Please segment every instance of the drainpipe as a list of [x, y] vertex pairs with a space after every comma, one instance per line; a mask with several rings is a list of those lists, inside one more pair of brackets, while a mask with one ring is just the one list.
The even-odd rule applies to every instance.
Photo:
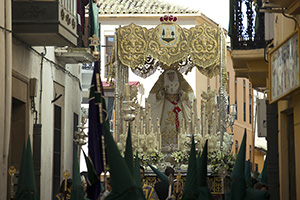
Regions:
[[7, 193], [7, 186], [6, 182], [8, 174], [8, 156], [10, 143], [11, 121], [11, 116], [12, 94], [12, 33], [8, 30], [12, 30], [12, 23], [11, 0], [4, 0], [3, 5], [4, 3], [4, 19], [3, 23], [5, 29], [4, 32], [4, 42], [5, 40], [4, 49], [4, 71], [5, 75], [4, 90], [3, 92], [4, 96], [4, 123], [3, 144], [2, 149], [3, 147], [2, 161], [1, 166], [2, 164], [2, 174], [3, 173], [1, 177], [2, 181], [0, 190], [2, 191], [0, 194], [0, 199], [7, 199], [8, 194]]

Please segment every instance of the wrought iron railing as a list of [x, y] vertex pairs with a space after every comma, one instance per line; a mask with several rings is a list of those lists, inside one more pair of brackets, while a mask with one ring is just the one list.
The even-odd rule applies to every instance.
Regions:
[[260, 13], [259, 10], [261, 8], [262, 4], [261, 0], [230, 0], [230, 14], [229, 31], [229, 35], [231, 38], [231, 45], [232, 49], [252, 49], [263, 48], [266, 46], [265, 35], [264, 17], [264, 13]]

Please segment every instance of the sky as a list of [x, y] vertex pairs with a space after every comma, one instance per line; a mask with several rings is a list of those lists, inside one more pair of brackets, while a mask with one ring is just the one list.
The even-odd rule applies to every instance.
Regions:
[[172, 4], [176, 4], [182, 6], [188, 7], [194, 10], [198, 10], [212, 20], [221, 25], [222, 28], [228, 29], [229, 15], [229, 0], [161, 0]]

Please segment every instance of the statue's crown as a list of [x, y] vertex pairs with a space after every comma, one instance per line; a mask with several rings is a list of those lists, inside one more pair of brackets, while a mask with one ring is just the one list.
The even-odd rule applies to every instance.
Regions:
[[160, 17], [160, 21], [163, 23], [171, 23], [169, 22], [173, 23], [177, 21], [177, 17], [172, 15], [168, 15], [170, 16], [166, 15], [162, 16], [164, 17]]

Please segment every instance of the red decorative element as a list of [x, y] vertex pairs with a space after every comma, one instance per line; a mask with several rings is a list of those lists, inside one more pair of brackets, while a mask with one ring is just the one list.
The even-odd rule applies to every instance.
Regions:
[[177, 21], [177, 17], [176, 17], [172, 15], [169, 16], [167, 15], [162, 16], [164, 17], [160, 17], [160, 21], [163, 22], [173, 22], [171, 21], [176, 22]]
[[164, 15], [164, 20], [167, 21], [168, 21], [169, 18], [168, 15]]
[[179, 117], [178, 115], [180, 111], [181, 113], [181, 110], [178, 106], [179, 98], [175, 101], [170, 101], [174, 106], [173, 112], [175, 113], [175, 122], [177, 134], [179, 131]]

